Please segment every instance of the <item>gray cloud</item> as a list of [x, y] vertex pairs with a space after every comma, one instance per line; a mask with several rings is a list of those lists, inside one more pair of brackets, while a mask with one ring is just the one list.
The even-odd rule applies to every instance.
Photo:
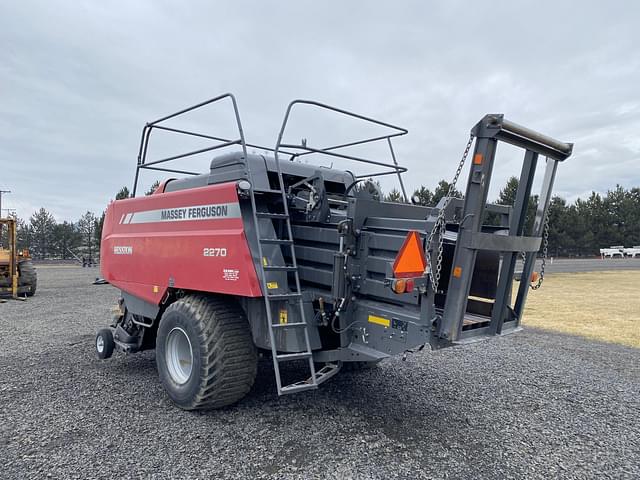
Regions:
[[[14, 191], [4, 202], [26, 217], [43, 205], [59, 219], [74, 219], [87, 209], [100, 212], [121, 186], [132, 183], [140, 131], [144, 122], [227, 90], [237, 94], [248, 139], [273, 146], [286, 104], [294, 97], [313, 98], [407, 127], [411, 134], [396, 141], [399, 160], [410, 168], [408, 186], [433, 185], [441, 178], [451, 178], [471, 126], [486, 112], [504, 112], [510, 119], [576, 144], [574, 155], [559, 170], [556, 192], [571, 200], [592, 190], [603, 191], [619, 183], [627, 187], [640, 185], [640, 98], [639, 7], [632, 3], [568, 2], [324, 2], [234, 2], [222, 6], [209, 2], [5, 2], [0, 9], [0, 186]], [[331, 136], [353, 138], [368, 132], [361, 127], [301, 115], [300, 121], [309, 127], [290, 131], [320, 142]], [[495, 192], [519, 166], [513, 150], [505, 149], [494, 180]], [[200, 118], [209, 130], [232, 135], [222, 114]]]

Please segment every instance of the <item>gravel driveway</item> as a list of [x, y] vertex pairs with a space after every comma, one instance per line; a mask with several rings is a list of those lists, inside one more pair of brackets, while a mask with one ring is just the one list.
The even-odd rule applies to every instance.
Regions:
[[340, 374], [315, 392], [277, 398], [270, 361], [262, 361], [254, 390], [239, 405], [219, 411], [191, 413], [178, 410], [169, 401], [158, 382], [153, 351], [126, 357], [119, 353], [106, 362], [94, 358], [93, 340], [96, 329], [107, 324], [118, 292], [110, 286], [90, 286], [98, 270], [69, 267], [40, 268], [37, 296], [25, 303], [13, 301], [0, 305], [0, 478], [17, 478], [235, 478], [640, 478], [640, 350], [591, 342], [578, 338], [532, 330], [468, 347], [413, 354], [404, 362], [395, 358], [370, 371]]

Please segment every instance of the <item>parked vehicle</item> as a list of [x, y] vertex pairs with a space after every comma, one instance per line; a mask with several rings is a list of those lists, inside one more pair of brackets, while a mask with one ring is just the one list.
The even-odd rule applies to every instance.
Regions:
[[610, 258], [618, 257], [623, 258], [625, 254], [623, 246], [612, 246], [612, 247], [600, 249], [601, 258], [609, 257]]
[[[530, 282], [521, 282], [514, 300], [511, 293], [515, 264], [520, 252], [526, 252], [522, 278], [531, 278], [543, 231], [557, 165], [571, 155], [573, 144], [563, 143], [506, 120], [502, 115], [486, 115], [473, 128], [452, 185], [466, 164], [470, 171], [464, 199], [446, 197], [434, 208], [407, 203], [385, 203], [372, 177], [391, 174], [401, 181], [405, 169], [396, 162], [392, 140], [407, 133], [406, 129], [313, 101], [297, 100], [288, 105], [275, 148], [247, 143], [234, 96], [226, 94], [146, 124], [143, 130], [132, 198], [112, 202], [107, 208], [102, 235], [101, 264], [103, 278], [122, 291], [118, 312], [111, 327], [98, 332], [96, 343], [98, 357], [107, 359], [116, 348], [128, 353], [155, 348], [159, 376], [170, 398], [183, 409], [216, 408], [236, 402], [248, 393], [254, 381], [259, 351], [272, 357], [278, 395], [315, 389], [345, 366], [373, 366], [392, 355], [403, 355], [426, 344], [435, 350], [519, 331]], [[292, 111], [303, 108], [322, 110], [384, 129], [386, 133], [327, 147], [313, 146], [306, 140], [296, 144], [285, 141]], [[514, 206], [486, 204], [498, 142], [509, 143], [526, 151]], [[239, 136], [231, 138], [176, 128], [171, 122], [193, 110], [228, 100]], [[153, 160], [147, 159], [151, 133], [169, 132], [213, 141], [210, 147]], [[212, 158], [209, 172], [201, 173], [166, 167], [168, 162], [236, 145], [239, 150]], [[547, 159], [533, 230], [525, 233], [525, 216], [539, 156]], [[150, 196], [135, 197], [140, 172], [147, 169], [178, 174], [185, 178], [167, 180]], [[389, 148], [389, 162], [354, 155], [349, 147], [380, 142]], [[279, 367], [295, 360], [301, 366], [299, 378], [285, 379]], [[334, 159], [331, 169], [301, 160], [311, 155]], [[500, 219], [499, 226], [483, 221], [490, 211]], [[376, 170], [353, 173], [347, 166], [355, 164]], [[249, 153], [249, 148], [270, 151], [272, 155]]]
[[17, 230], [17, 222], [15, 218], [11, 217], [0, 218], [0, 297], [9, 296], [14, 298], [23, 297], [30, 297], [35, 294], [37, 286], [37, 274], [28, 249], [21, 250], [17, 248], [17, 242], [16, 238]]

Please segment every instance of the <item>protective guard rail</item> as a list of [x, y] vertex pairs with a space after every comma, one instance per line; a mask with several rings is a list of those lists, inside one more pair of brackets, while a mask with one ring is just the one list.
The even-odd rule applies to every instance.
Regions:
[[[246, 142], [245, 136], [236, 100], [233, 94], [226, 93], [150, 122], [143, 127], [139, 148], [134, 183], [132, 193], [136, 196], [140, 170], [145, 169], [187, 175], [197, 175], [202, 173], [157, 166], [165, 163], [235, 145], [240, 145], [246, 157], [248, 147], [274, 152], [278, 171], [280, 155], [287, 155], [289, 161], [303, 156], [315, 153], [382, 167], [389, 170], [357, 176], [358, 179], [391, 174], [397, 174], [405, 201], [409, 200], [400, 174], [408, 170], [398, 164], [392, 144], [392, 138], [408, 134], [406, 129], [348, 111], [314, 101], [297, 99], [288, 105], [275, 148]], [[326, 110], [390, 129], [391, 133], [326, 147], [315, 148], [302, 144], [284, 144], [282, 140], [294, 105], [306, 105]], [[226, 99], [230, 100], [239, 137], [230, 139], [208, 134], [170, 127], [163, 123], [198, 109], [220, 102]], [[214, 145], [159, 159], [149, 161], [147, 157], [151, 135], [155, 130], [207, 139], [216, 142]], [[386, 140], [393, 164], [346, 154], [338, 152], [345, 148], [372, 143]], [[288, 148], [295, 151], [284, 150]]]
[[[438, 318], [434, 345], [468, 341], [470, 337], [480, 337], [502, 333], [505, 322], [509, 322], [509, 329], [516, 329], [519, 325], [528, 292], [528, 280], [531, 276], [542, 236], [558, 163], [571, 156], [573, 144], [562, 142], [507, 120], [500, 114], [486, 115], [470, 132], [476, 139], [465, 195], [463, 210], [444, 309], [439, 319], [435, 309], [432, 293], [428, 293], [427, 314]], [[484, 216], [487, 210], [487, 199], [497, 146], [500, 141], [525, 149], [523, 164], [507, 236], [488, 235], [481, 232]], [[500, 252], [503, 256], [491, 319], [486, 327], [463, 332], [463, 324], [478, 250], [488, 250]], [[539, 155], [548, 157], [531, 236], [524, 236], [526, 213]], [[516, 260], [518, 252], [526, 252], [522, 276], [513, 308], [509, 308]]]

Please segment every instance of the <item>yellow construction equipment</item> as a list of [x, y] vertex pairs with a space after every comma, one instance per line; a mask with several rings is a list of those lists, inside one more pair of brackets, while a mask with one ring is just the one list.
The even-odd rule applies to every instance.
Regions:
[[0, 296], [9, 296], [15, 298], [20, 298], [26, 296], [34, 296], [37, 284], [37, 274], [29, 253], [26, 249], [18, 250], [17, 245], [17, 222], [15, 218], [8, 217], [6, 218], [0, 218]]

